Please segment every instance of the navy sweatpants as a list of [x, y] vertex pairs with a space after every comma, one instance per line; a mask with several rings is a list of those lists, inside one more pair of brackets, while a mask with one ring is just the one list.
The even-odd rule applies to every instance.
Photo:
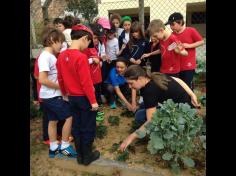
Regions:
[[84, 96], [70, 96], [68, 97], [73, 119], [72, 124], [72, 133], [73, 137], [78, 139], [78, 137], [83, 144], [88, 144], [93, 142], [95, 137], [96, 131], [96, 111], [91, 111], [91, 107], [92, 108], [88, 99]]

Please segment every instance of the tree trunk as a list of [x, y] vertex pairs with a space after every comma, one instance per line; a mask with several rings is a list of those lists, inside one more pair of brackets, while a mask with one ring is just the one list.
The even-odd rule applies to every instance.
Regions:
[[46, 0], [43, 5], [42, 8], [43, 17], [44, 25], [47, 25], [49, 19], [48, 14], [48, 8], [52, 1], [53, 0]]
[[144, 0], [139, 0], [139, 22], [140, 22], [142, 26], [142, 30], [144, 31]]
[[30, 14], [30, 21], [31, 29], [31, 33], [33, 41], [33, 45], [32, 48], [34, 48], [37, 44], [36, 36], [34, 23], [33, 20], [31, 13]]

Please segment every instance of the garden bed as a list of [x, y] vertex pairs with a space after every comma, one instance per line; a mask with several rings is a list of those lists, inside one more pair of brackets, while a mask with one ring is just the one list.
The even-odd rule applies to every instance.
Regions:
[[[166, 163], [157, 155], [151, 155], [147, 148], [147, 141], [143, 140], [139, 140], [135, 142], [131, 146], [128, 159], [124, 162], [120, 162], [116, 161], [119, 154], [117, 151], [111, 152], [113, 143], [118, 144], [129, 135], [134, 117], [123, 117], [119, 115], [124, 111], [120, 108], [113, 110], [106, 106], [103, 109], [105, 113], [105, 119], [102, 125], [107, 126], [107, 133], [102, 139], [96, 138], [94, 144], [101, 153], [101, 159], [86, 167], [78, 165], [75, 160], [55, 159], [48, 159], [48, 147], [42, 143], [41, 138], [42, 134], [41, 131], [42, 122], [40, 118], [31, 119], [31, 166], [31, 175], [38, 175], [36, 176], [45, 175], [61, 175], [63, 172], [63, 176], [72, 175], [92, 175], [112, 175], [117, 176], [126, 175], [133, 175], [137, 176], [138, 172], [143, 172], [143, 175], [156, 175], [171, 176], [172, 174]], [[199, 149], [199, 153], [192, 157], [196, 163], [195, 168], [183, 168], [180, 175], [185, 176], [200, 176], [205, 175], [205, 151]], [[110, 116], [119, 116], [119, 125], [113, 125], [107, 121]], [[201, 92], [201, 88], [196, 88], [198, 89], [194, 92], [199, 96], [205, 95], [205, 92]], [[206, 109], [203, 105], [199, 112], [204, 118]], [[197, 144], [200, 141], [196, 141]]]

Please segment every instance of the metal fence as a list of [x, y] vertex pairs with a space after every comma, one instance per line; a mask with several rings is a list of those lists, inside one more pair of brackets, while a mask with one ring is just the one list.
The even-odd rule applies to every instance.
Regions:
[[[204, 45], [197, 48], [197, 58], [206, 60], [206, 17], [205, 19], [206, 11], [206, 0], [167, 0], [169, 1], [163, 0], [144, 0], [144, 29], [146, 30], [151, 20], [156, 19], [160, 19], [165, 23], [168, 19], [169, 15], [175, 12], [179, 12], [183, 15], [186, 26], [191, 26], [197, 29], [197, 30], [203, 37], [205, 41]], [[131, 17], [133, 21], [139, 20], [139, 11], [141, 10], [139, 6], [139, 1], [143, 0], [96, 0], [98, 10], [98, 14], [97, 16], [101, 17], [105, 17], [109, 18], [112, 13], [117, 13], [123, 16], [127, 15]], [[40, 40], [39, 35], [43, 27], [42, 23], [37, 23], [37, 20], [34, 20], [34, 31], [35, 29], [37, 43], [40, 44]], [[66, 5], [64, 4], [59, 7], [54, 7], [57, 8], [66, 9]], [[31, 10], [31, 14], [36, 12], [32, 8]], [[58, 16], [64, 16], [64, 11]], [[171, 30], [168, 25], [166, 29]], [[31, 35], [31, 44], [33, 39]], [[32, 34], [33, 30], [31, 28], [31, 34]], [[53, 18], [49, 16], [52, 21]]]

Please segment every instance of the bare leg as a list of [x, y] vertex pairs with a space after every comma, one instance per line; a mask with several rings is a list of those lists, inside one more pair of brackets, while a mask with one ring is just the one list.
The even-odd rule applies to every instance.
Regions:
[[50, 142], [58, 141], [57, 140], [57, 122], [59, 121], [49, 121], [48, 128], [48, 133]]
[[62, 140], [66, 142], [67, 141], [69, 141], [69, 137], [71, 134], [72, 121], [72, 117], [68, 117], [70, 118], [67, 118], [63, 126], [62, 131]]

